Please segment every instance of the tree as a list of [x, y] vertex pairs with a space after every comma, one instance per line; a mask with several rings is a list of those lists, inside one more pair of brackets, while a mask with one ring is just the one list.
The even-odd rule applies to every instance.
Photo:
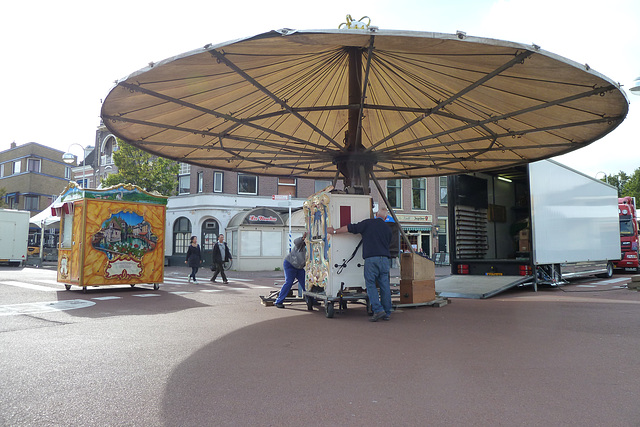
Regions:
[[101, 181], [103, 186], [110, 186], [122, 183], [130, 183], [138, 186], [148, 191], [156, 191], [163, 195], [167, 196], [174, 195], [177, 187], [177, 177], [179, 170], [179, 164], [175, 161], [159, 157], [153, 156], [119, 139], [118, 140], [118, 150], [113, 152], [113, 160], [118, 169], [117, 173], [109, 175]]
[[626, 184], [630, 177], [625, 172], [621, 171], [617, 174], [605, 175], [605, 177], [600, 180], [605, 182], [617, 188], [618, 197], [623, 197], [623, 190]]
[[628, 196], [635, 197], [638, 202], [640, 202], [640, 166], [634, 172], [628, 179], [625, 183], [622, 189], [622, 196]]

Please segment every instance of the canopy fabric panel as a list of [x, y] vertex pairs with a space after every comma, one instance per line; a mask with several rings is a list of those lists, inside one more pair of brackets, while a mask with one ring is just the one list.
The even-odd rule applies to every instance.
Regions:
[[[502, 168], [559, 155], [585, 146], [614, 130], [623, 120], [628, 112], [628, 101], [618, 85], [591, 69], [535, 47], [496, 40], [423, 32], [350, 30], [299, 31], [279, 30], [232, 42], [208, 46], [156, 63], [119, 81], [104, 101], [101, 114], [105, 125], [117, 136], [153, 154], [196, 165], [251, 174], [329, 179], [336, 175], [336, 161], [350, 156], [372, 162], [374, 175], [380, 179], [436, 176]], [[361, 146], [354, 151], [346, 145], [350, 110], [356, 113]], [[350, 93], [349, 72], [358, 66], [359, 94], [356, 103]], [[354, 64], [349, 53], [355, 50], [361, 54], [361, 63]]]

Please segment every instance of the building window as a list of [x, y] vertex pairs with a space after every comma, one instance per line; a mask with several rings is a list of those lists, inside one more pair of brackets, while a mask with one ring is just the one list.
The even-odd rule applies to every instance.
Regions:
[[257, 190], [257, 176], [252, 175], [238, 174], [238, 194], [257, 195], [258, 191]]
[[393, 209], [402, 209], [402, 200], [401, 179], [391, 179], [387, 181], [387, 198], [390, 204]]
[[27, 160], [27, 168], [28, 172], [39, 173], [41, 172], [41, 160], [39, 159], [33, 159], [31, 158]]
[[67, 167], [69, 166], [65, 167], [65, 179], [70, 180], [71, 178], [71, 167]]
[[203, 173], [202, 171], [197, 173], [197, 191], [198, 193], [202, 193], [203, 191], [203, 184], [204, 186], [203, 177]]
[[296, 191], [297, 187], [296, 186], [297, 182], [295, 178], [278, 178], [278, 186], [277, 195], [288, 195], [292, 198], [296, 197]]
[[5, 202], [10, 209], [18, 209], [19, 195], [19, 193], [10, 193], [5, 196]]
[[440, 197], [440, 205], [447, 205], [448, 203], [447, 188], [447, 177], [439, 177]]
[[113, 152], [118, 150], [118, 148], [116, 139], [112, 136], [108, 137], [103, 146], [103, 153], [101, 156], [101, 161], [100, 163], [102, 166], [111, 165], [113, 164]]
[[213, 192], [215, 193], [219, 193], [223, 192], [223, 172], [219, 172], [217, 171], [215, 172], [214, 173], [214, 179]]
[[315, 180], [314, 185], [314, 192], [316, 193], [326, 188], [332, 184], [332, 182], [328, 180]]
[[180, 163], [179, 179], [179, 183], [178, 194], [190, 194], [190, 165], [185, 163]]
[[24, 197], [25, 206], [25, 210], [34, 211], [40, 210], [39, 209], [39, 196], [28, 195]]
[[174, 255], [179, 254], [186, 254], [188, 247], [190, 243], [191, 235], [191, 224], [189, 220], [184, 217], [180, 217], [175, 221], [173, 229], [174, 237]]
[[181, 194], [189, 194], [190, 192], [190, 175], [179, 176], [179, 186], [178, 193]]
[[21, 171], [21, 161], [15, 161], [13, 164], [13, 174], [19, 174]]
[[426, 210], [426, 178], [412, 178], [412, 210]]

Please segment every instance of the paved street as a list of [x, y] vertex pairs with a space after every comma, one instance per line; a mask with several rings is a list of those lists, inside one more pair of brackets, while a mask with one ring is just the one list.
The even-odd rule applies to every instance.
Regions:
[[591, 279], [533, 293], [530, 289], [514, 289], [487, 300], [456, 299], [442, 308], [426, 307], [398, 310], [389, 322], [368, 323], [364, 305], [356, 305], [328, 320], [322, 311], [308, 312], [305, 304], [291, 304], [285, 309], [262, 306], [259, 299], [281, 284], [282, 272], [229, 273], [229, 285], [207, 283], [209, 271], [200, 270], [201, 284], [187, 284], [187, 268], [167, 268], [160, 291], [146, 285], [64, 290], [51, 268], [0, 268], [0, 426], [98, 426], [111, 425], [142, 426], [263, 425], [267, 426], [334, 425], [518, 425], [637, 426], [640, 415], [637, 399], [640, 394], [640, 365], [635, 361], [640, 345], [640, 293], [623, 288], [630, 275], [617, 275], [608, 281]]

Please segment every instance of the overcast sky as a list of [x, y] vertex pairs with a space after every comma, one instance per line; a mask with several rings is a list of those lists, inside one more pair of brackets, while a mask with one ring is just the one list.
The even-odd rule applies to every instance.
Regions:
[[[491, 0], [347, 1], [324, 0], [316, 3], [318, 10], [305, 1], [212, 1], [112, 0], [108, 2], [35, 0], [31, 1], [6, 1], [0, 7], [0, 38], [2, 45], [0, 115], [0, 151], [8, 149], [13, 141], [19, 144], [35, 142], [82, 156], [80, 148], [70, 144], [93, 145], [102, 101], [117, 80], [153, 62], [212, 43], [218, 43], [285, 27], [296, 29], [335, 29], [350, 14], [357, 19], [365, 15], [379, 28], [452, 33], [461, 30], [472, 36], [493, 38], [529, 44], [534, 43], [551, 52], [582, 63], [629, 88], [640, 73], [640, 0]], [[638, 145], [640, 122], [640, 97], [628, 93], [630, 111], [624, 123], [609, 135], [585, 148], [557, 158], [560, 162], [591, 176], [600, 173], [632, 172], [640, 166], [640, 149]]]

